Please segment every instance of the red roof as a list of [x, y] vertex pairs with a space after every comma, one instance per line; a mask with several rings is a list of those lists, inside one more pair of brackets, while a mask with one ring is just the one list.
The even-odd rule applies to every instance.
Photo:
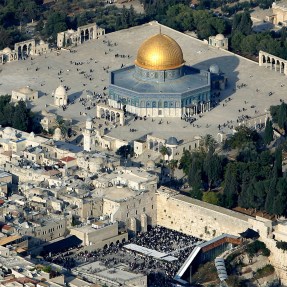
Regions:
[[5, 225], [1, 228], [5, 230], [10, 230], [11, 228], [11, 226], [7, 225]]
[[4, 200], [2, 199], [0, 199], [0, 205], [4, 204]]
[[61, 161], [65, 162], [69, 162], [77, 159], [69, 156], [66, 157], [62, 158]]

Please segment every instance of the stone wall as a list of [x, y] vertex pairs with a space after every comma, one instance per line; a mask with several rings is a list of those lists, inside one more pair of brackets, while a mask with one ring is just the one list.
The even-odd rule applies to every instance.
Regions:
[[269, 257], [270, 262], [275, 268], [275, 270], [277, 274], [281, 281], [282, 286], [287, 286], [287, 252], [283, 250], [276, 247], [276, 241], [272, 239], [264, 237], [260, 237], [259, 240], [263, 241], [266, 245], [269, 250], [270, 250], [271, 254]]
[[226, 233], [238, 236], [240, 232], [242, 232], [251, 227], [250, 223], [248, 221], [249, 217], [227, 209], [202, 202], [180, 194], [166, 188], [162, 188], [158, 190], [157, 197], [157, 224], [169, 228], [207, 240], [214, 238], [216, 236]]

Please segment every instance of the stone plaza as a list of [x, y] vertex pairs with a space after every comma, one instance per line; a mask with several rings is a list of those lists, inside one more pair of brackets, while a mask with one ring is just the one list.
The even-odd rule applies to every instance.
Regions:
[[[216, 136], [219, 131], [228, 134], [238, 125], [238, 120], [244, 119], [246, 115], [250, 117], [258, 117], [257, 123], [264, 121], [264, 116], [270, 105], [279, 104], [285, 97], [285, 90], [286, 76], [262, 67], [252, 61], [223, 50], [209, 46], [201, 41], [154, 22], [108, 34], [100, 38], [69, 50], [55, 50], [50, 53], [20, 61], [6, 64], [1, 69], [0, 94], [11, 94], [12, 90], [27, 86], [39, 92], [39, 99], [33, 102], [32, 108], [34, 112], [45, 110], [56, 113], [67, 118], [73, 119], [75, 124], [82, 125], [89, 114], [92, 118], [96, 116], [96, 106], [88, 103], [85, 107], [81, 102], [80, 98], [88, 99], [92, 95], [101, 95], [103, 101], [107, 100], [110, 71], [129, 65], [134, 63], [138, 49], [143, 41], [153, 35], [158, 34], [161, 27], [162, 33], [170, 36], [181, 46], [186, 64], [199, 69], [208, 70], [211, 65], [216, 64], [228, 79], [227, 86], [224, 91], [217, 92], [217, 96], [213, 96], [214, 108], [209, 112], [195, 116], [196, 120], [193, 124], [177, 118], [136, 120], [127, 121], [126, 126], [116, 126], [110, 125], [108, 134], [113, 137], [128, 141], [142, 137], [149, 133], [162, 138], [173, 136], [180, 140], [190, 139], [196, 136], [203, 136], [208, 133]], [[65, 110], [54, 106], [53, 93], [60, 84], [68, 87], [68, 95], [70, 103]], [[135, 131], [130, 131], [131, 126]]]

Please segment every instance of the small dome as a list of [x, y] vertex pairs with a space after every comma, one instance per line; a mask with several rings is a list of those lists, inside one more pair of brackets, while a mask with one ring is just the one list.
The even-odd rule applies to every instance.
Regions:
[[136, 65], [145, 69], [154, 70], [166, 70], [175, 69], [181, 67], [184, 63], [183, 54], [181, 48], [177, 42], [169, 36], [160, 33], [149, 38], [141, 45], [139, 49], [137, 54], [137, 58], [135, 61]]
[[169, 137], [166, 142], [166, 144], [171, 145], [177, 145], [178, 144], [178, 140], [174, 137]]
[[61, 130], [58, 126], [54, 131], [54, 134], [59, 135], [61, 135]]
[[214, 74], [219, 74], [220, 72], [219, 66], [216, 64], [212, 64], [209, 69], [210, 72]]
[[28, 86], [24, 87], [23, 87], [19, 89], [19, 92], [24, 94], [28, 94], [33, 93], [33, 90]]
[[8, 54], [12, 52], [12, 50], [8, 47], [7, 47], [3, 49], [3, 53], [6, 54]]
[[39, 43], [40, 45], [44, 45], [46, 43], [42, 40], [40, 40]]
[[55, 94], [54, 95], [58, 97], [64, 97], [66, 96], [66, 92], [65, 88], [61, 85], [55, 90]]
[[220, 40], [221, 41], [225, 39], [224, 35], [222, 34], [217, 34], [215, 37], [216, 40]]
[[7, 135], [10, 135], [11, 133], [15, 133], [14, 132], [13, 128], [9, 127], [5, 127], [4, 129], [4, 133]]
[[152, 160], [148, 160], [146, 163], [146, 168], [150, 170], [153, 170], [155, 167], [155, 162]]

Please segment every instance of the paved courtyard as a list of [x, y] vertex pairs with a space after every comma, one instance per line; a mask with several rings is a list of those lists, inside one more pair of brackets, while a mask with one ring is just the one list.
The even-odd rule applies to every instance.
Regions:
[[[89, 91], [101, 94], [104, 98], [103, 93], [109, 93], [104, 87], [108, 87], [109, 77], [109, 71], [119, 68], [123, 65], [133, 64], [136, 57], [137, 51], [143, 41], [149, 37], [159, 32], [159, 26], [156, 22], [151, 23], [108, 34], [103, 38], [89, 42], [75, 48], [75, 53], [61, 50], [58, 56], [56, 51], [40, 56], [36, 56], [30, 59], [12, 63], [8, 63], [1, 67], [0, 77], [0, 94], [10, 94], [12, 90], [27, 86], [40, 91], [41, 96], [32, 108], [36, 112], [44, 109], [54, 112], [65, 117], [74, 119], [75, 123], [83, 124], [87, 114], [95, 117], [95, 107], [88, 102], [85, 108], [79, 98], [86, 98]], [[220, 129], [229, 134], [231, 126], [238, 126], [237, 119], [243, 115], [256, 116], [264, 113], [269, 106], [280, 103], [280, 99], [285, 99], [287, 83], [286, 76], [259, 66], [255, 63], [226, 51], [211, 47], [196, 39], [166, 27], [161, 26], [162, 32], [175, 39], [182, 48], [186, 64], [203, 69], [208, 69], [211, 64], [217, 64], [228, 77], [227, 90], [220, 92], [221, 103], [209, 112], [205, 113], [192, 124], [179, 119], [164, 119], [161, 124], [159, 119], [131, 120], [126, 126], [114, 128], [111, 124], [109, 135], [128, 140], [135, 139], [150, 133], [163, 138], [174, 136], [180, 140], [191, 139], [195, 136], [209, 133], [215, 136], [218, 132], [218, 125], [227, 124]], [[68, 94], [70, 100], [75, 104], [70, 104], [66, 110], [53, 106], [53, 92], [61, 83], [69, 88]], [[246, 84], [242, 88], [236, 88], [242, 84]], [[90, 106], [90, 110], [86, 110], [87, 106]], [[274, 93], [269, 96], [270, 91]], [[132, 127], [135, 131], [131, 132]]]

